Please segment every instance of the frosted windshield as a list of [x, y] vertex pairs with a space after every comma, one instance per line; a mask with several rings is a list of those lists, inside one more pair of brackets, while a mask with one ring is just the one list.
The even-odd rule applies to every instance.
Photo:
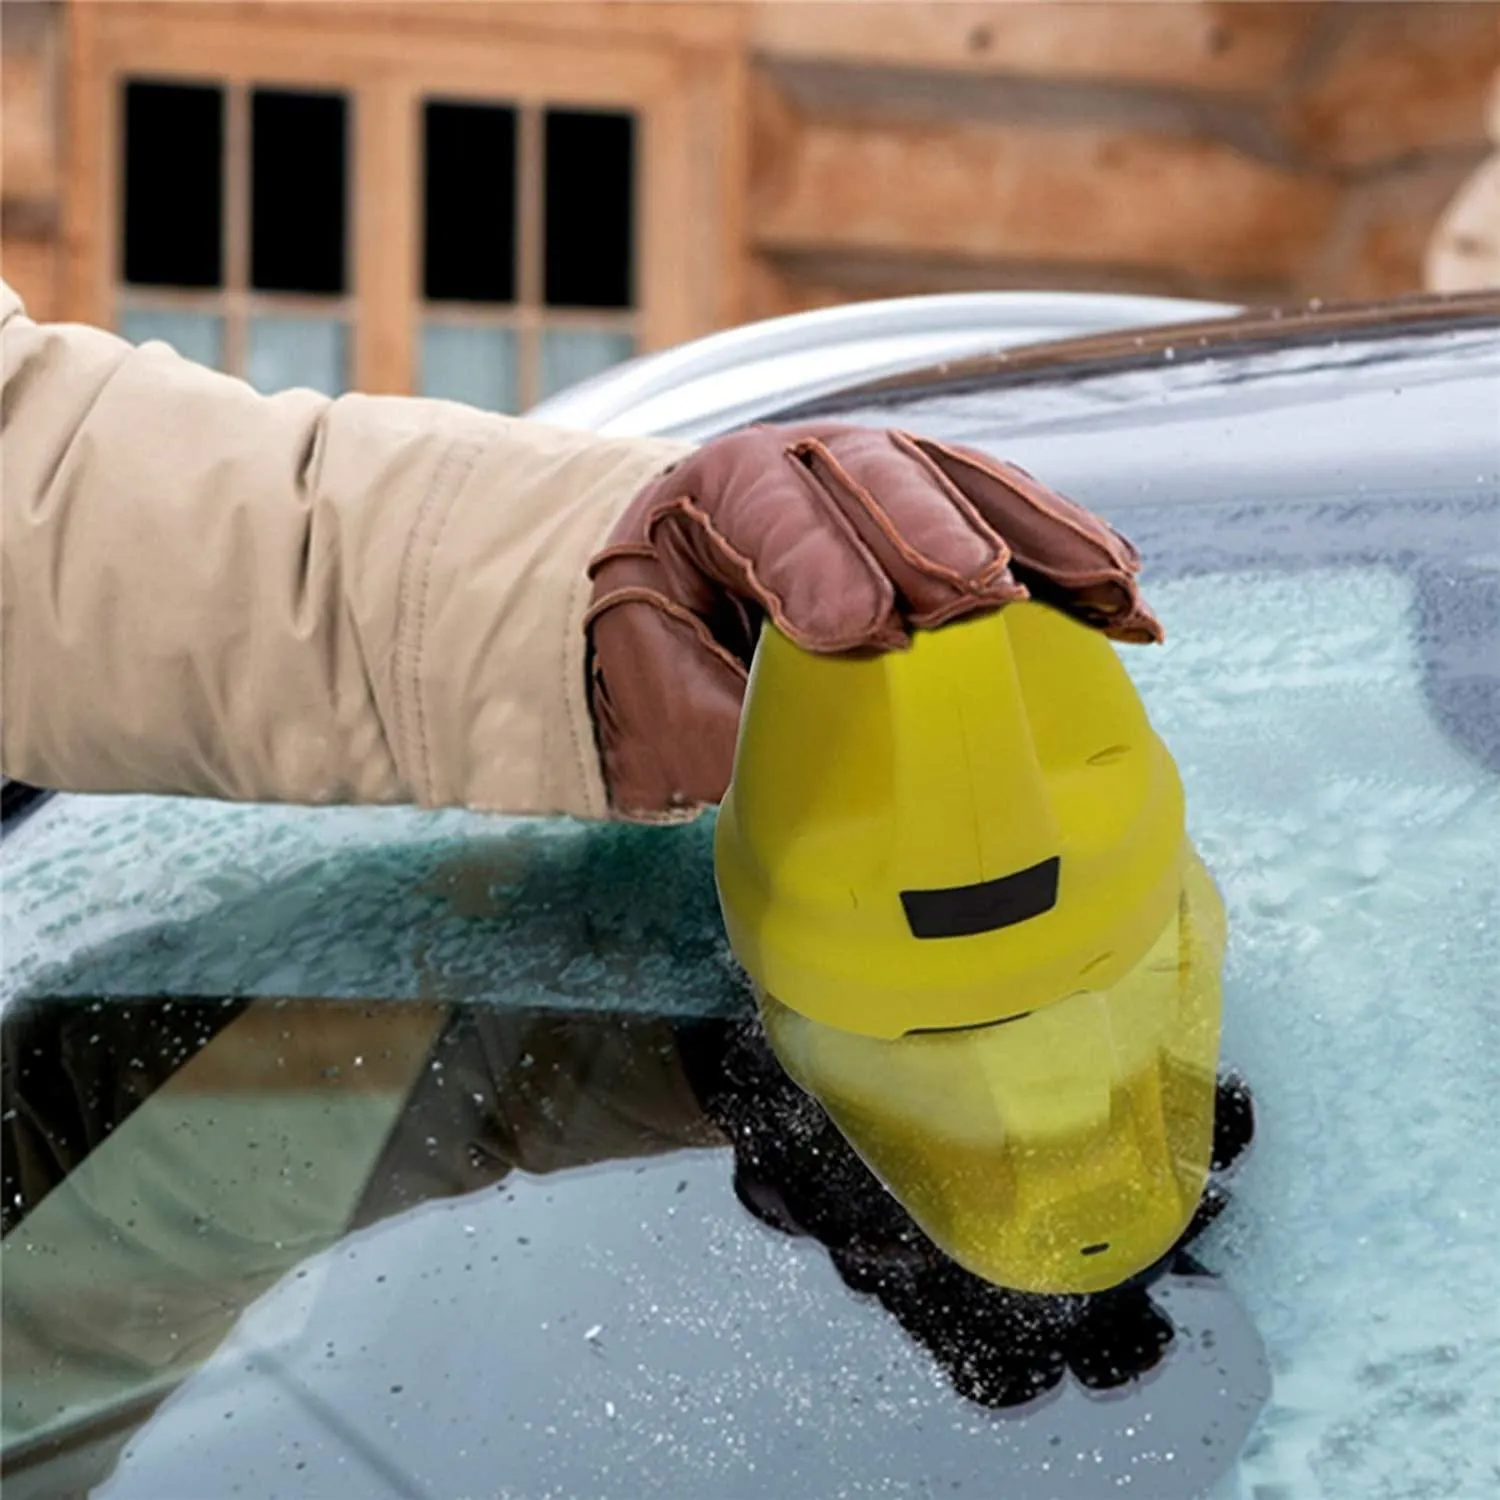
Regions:
[[[1158, 372], [1111, 403], [1106, 389], [979, 390], [859, 413], [992, 447], [1095, 504], [1142, 543], [1169, 644], [1124, 653], [1187, 784], [1192, 832], [1230, 908], [1225, 1051], [1256, 1093], [1259, 1131], [1223, 1214], [1149, 1294], [1098, 1331], [1115, 1374], [1090, 1388], [1087, 1353], [1071, 1346], [1051, 1393], [1008, 1408], [987, 1399], [1004, 1313], [965, 1292], [918, 1307], [869, 1294], [870, 1265], [775, 1222], [800, 1208], [785, 1180], [750, 1181], [706, 1095], [746, 1087], [716, 1049], [744, 1005], [716, 927], [707, 826], [661, 831], [508, 823], [444, 814], [219, 808], [150, 800], [66, 799], [42, 810], [3, 845], [7, 1063], [67, 1057], [71, 1083], [20, 1081], [71, 1126], [96, 1118], [99, 1036], [155, 1084], [19, 1215], [4, 1239], [6, 1462], [44, 1481], [47, 1434], [91, 1433], [68, 1452], [109, 1500], [197, 1495], [205, 1472], [254, 1495], [382, 1496], [1031, 1494], [1241, 1500], [1485, 1494], [1493, 1489], [1500, 1410], [1500, 1159], [1488, 1144], [1500, 1078], [1495, 855], [1500, 842], [1500, 397], [1500, 337], [1469, 335], [1282, 365]], [[1163, 1319], [1174, 1331], [1159, 1361], [1137, 1356]], [[901, 1235], [866, 1251], [900, 1274]]]

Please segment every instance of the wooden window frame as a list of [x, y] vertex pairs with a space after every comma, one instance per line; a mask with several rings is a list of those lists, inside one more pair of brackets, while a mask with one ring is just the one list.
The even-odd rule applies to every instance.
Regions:
[[[423, 324], [512, 331], [518, 339], [517, 387], [522, 410], [541, 399], [541, 334], [545, 329], [627, 334], [637, 348], [643, 347], [645, 324], [638, 291], [633, 305], [621, 309], [551, 306], [544, 301], [544, 183], [543, 179], [545, 112], [558, 106], [557, 100], [525, 101], [497, 98], [426, 93], [416, 101], [419, 114], [427, 102], [497, 104], [516, 108], [516, 165], [515, 294], [509, 303], [474, 303], [454, 299], [428, 300], [417, 286], [418, 339]], [[632, 204], [642, 204], [644, 177], [637, 148], [632, 189]], [[641, 234], [637, 225], [635, 250], [639, 261]], [[422, 371], [414, 366], [414, 382], [420, 384]], [[420, 216], [416, 228], [420, 243]], [[637, 114], [637, 140], [641, 128]]]
[[[359, 322], [357, 302], [352, 294], [354, 250], [351, 237], [345, 237], [345, 293], [335, 295], [261, 291], [251, 287], [250, 211], [251, 177], [250, 127], [253, 85], [235, 79], [218, 83], [224, 98], [224, 135], [222, 152], [223, 240], [220, 287], [216, 288], [179, 288], [126, 283], [124, 275], [124, 238], [118, 233], [109, 236], [109, 287], [114, 321], [125, 311], [158, 311], [200, 313], [220, 317], [223, 330], [219, 367], [242, 377], [247, 371], [250, 323], [257, 316], [305, 317], [342, 323], [353, 339]], [[117, 185], [123, 156], [123, 78], [114, 81], [115, 101], [111, 106], [116, 134], [111, 160]], [[210, 83], [208, 79], [131, 74], [145, 83]], [[345, 179], [346, 221], [351, 223], [355, 195], [352, 171]], [[115, 225], [119, 223], [118, 199], [114, 205]], [[349, 104], [352, 125], [353, 100]]]
[[[487, 5], [248, 3], [119, 0], [69, 5], [69, 169], [66, 180], [64, 293], [67, 317], [113, 327], [121, 305], [207, 308], [212, 297], [252, 299], [235, 310], [346, 313], [351, 341], [350, 385], [368, 392], [407, 393], [415, 387], [420, 323], [429, 305], [437, 322], [469, 312], [475, 324], [512, 326], [542, 316], [549, 327], [619, 328], [624, 320], [608, 311], [540, 309], [539, 236], [518, 235], [520, 291], [536, 291], [533, 303], [504, 308], [424, 303], [420, 276], [422, 107], [428, 98], [512, 104], [539, 129], [543, 107], [624, 110], [636, 116], [636, 308], [624, 316], [643, 351], [665, 347], [738, 320], [744, 285], [744, 57], [736, 27], [712, 15], [713, 6]], [[351, 158], [348, 295], [343, 300], [247, 292], [248, 277], [227, 264], [224, 292], [180, 294], [122, 287], [119, 224], [123, 82], [130, 78], [217, 85], [240, 97], [240, 129], [247, 128], [250, 87], [342, 91], [348, 98]], [[227, 182], [226, 255], [248, 253], [246, 182]], [[521, 182], [522, 211], [539, 215], [541, 184]], [[235, 150], [233, 112], [226, 128], [226, 153]], [[645, 10], [677, 13], [643, 25]]]

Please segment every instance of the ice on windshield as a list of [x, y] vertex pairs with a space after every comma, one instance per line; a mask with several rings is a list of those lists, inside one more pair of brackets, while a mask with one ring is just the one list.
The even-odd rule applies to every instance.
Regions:
[[[1225, 1214], [1194, 1250], [1214, 1278], [1178, 1277], [1161, 1293], [1180, 1334], [1164, 1366], [1119, 1391], [1088, 1395], [1072, 1380], [1034, 1409], [998, 1414], [966, 1399], [875, 1301], [850, 1294], [815, 1241], [782, 1237], [749, 1217], [734, 1196], [722, 1149], [536, 1176], [388, 1215], [308, 1258], [295, 1254], [221, 1346], [141, 1427], [100, 1496], [130, 1500], [196, 1495], [194, 1475], [228, 1473], [250, 1493], [405, 1496], [629, 1494], [671, 1496], [985, 1494], [1213, 1496], [1220, 1500], [1476, 1497], [1500, 1486], [1500, 1261], [1500, 1159], [1487, 1142], [1500, 1075], [1494, 851], [1500, 844], [1500, 778], [1433, 706], [1433, 654], [1411, 577], [1386, 568], [1172, 577], [1150, 591], [1170, 633], [1167, 647], [1125, 654], [1187, 783], [1192, 830], [1231, 910], [1225, 1050], [1256, 1090], [1260, 1133]], [[8, 965], [16, 993], [341, 995], [677, 1015], [732, 1013], [738, 998], [713, 909], [708, 830], [595, 830], [380, 813], [304, 813], [96, 801], [71, 808], [66, 834], [40, 820], [6, 849]], [[3, 1244], [6, 1299], [88, 1278], [109, 1278], [109, 1255], [44, 1200]], [[1247, 1421], [1261, 1405], [1251, 1346], [1270, 1351], [1271, 1393], [1241, 1454], [1233, 1401], [1201, 1402], [1239, 1381]], [[18, 1405], [50, 1388], [10, 1377], [3, 1395], [9, 1436], [38, 1421]], [[106, 911], [127, 931], [101, 944], [96, 923]]]
[[[237, 807], [163, 799], [71, 799], [65, 822], [25, 824], [7, 847], [4, 916], [6, 998], [42, 985], [49, 995], [295, 995], [390, 999], [439, 998], [516, 1006], [574, 1003], [605, 1009], [722, 1010], [731, 978], [712, 885], [709, 823], [643, 835], [638, 829], [386, 809], [305, 810]], [[684, 971], [711, 982], [714, 994], [683, 989]]]
[[1261, 1120], [1259, 1145], [1207, 1258], [1240, 1293], [1276, 1360], [1273, 1398], [1242, 1466], [1242, 1493], [1353, 1497], [1480, 1495], [1500, 1481], [1500, 1267], [1490, 1250], [1500, 1229], [1500, 1157], [1487, 1145], [1500, 1078], [1500, 1013], [1492, 1003], [1500, 949], [1494, 850], [1500, 846], [1500, 780], [1436, 725], [1410, 586], [1396, 574], [1377, 571], [1188, 580], [1155, 589], [1173, 645], [1131, 659], [1151, 712], [1183, 767], [1194, 836], [1229, 899], [1233, 935], [1226, 991], [1226, 1050], [1254, 1081]]

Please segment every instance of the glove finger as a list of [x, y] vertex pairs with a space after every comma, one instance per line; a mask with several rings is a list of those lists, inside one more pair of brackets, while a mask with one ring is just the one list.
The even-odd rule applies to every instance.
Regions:
[[1163, 638], [1159, 623], [1140, 595], [1135, 580], [1141, 559], [1131, 543], [1091, 512], [1034, 479], [1022, 469], [973, 451], [902, 433], [902, 439], [926, 455], [1010, 544], [1014, 574], [1038, 596], [1073, 611], [1119, 640], [1155, 641]]
[[591, 697], [601, 759], [612, 806], [622, 815], [638, 817], [688, 811], [720, 800], [729, 782], [747, 674], [743, 664], [715, 641], [698, 618], [657, 591], [627, 582], [602, 594], [589, 614], [588, 627], [593, 647]]
[[966, 493], [992, 524], [1003, 527], [1017, 561], [1033, 567], [1047, 566], [1061, 575], [1087, 580], [1104, 576], [1135, 575], [1141, 559], [1132, 544], [1098, 516], [1039, 481], [1017, 465], [962, 447], [902, 432], [899, 438], [928, 457], [955, 485]]
[[668, 575], [669, 593], [706, 618], [714, 607], [714, 597], [724, 590], [756, 601], [788, 635], [810, 649], [828, 651], [902, 643], [899, 628], [893, 635], [894, 589], [877, 562], [840, 513], [827, 505], [805, 469], [785, 460], [786, 442], [775, 428], [758, 428], [717, 441], [657, 483], [643, 512], [644, 534]]
[[586, 622], [599, 612], [609, 598], [623, 590], [643, 591], [657, 600], [685, 611], [698, 621], [707, 637], [748, 668], [758, 640], [762, 613], [748, 589], [737, 589], [690, 570], [680, 579], [667, 570], [654, 547], [643, 543], [614, 544], [596, 555], [589, 565], [589, 577], [594, 581], [593, 598]]
[[798, 439], [790, 453], [815, 479], [828, 502], [843, 515], [896, 587], [901, 613], [915, 626], [931, 626], [986, 604], [1007, 603], [1026, 595], [1009, 570], [1010, 553], [1005, 540], [931, 461], [914, 448], [904, 448], [885, 431], [852, 429], [836, 436], [831, 443], [814, 434]]

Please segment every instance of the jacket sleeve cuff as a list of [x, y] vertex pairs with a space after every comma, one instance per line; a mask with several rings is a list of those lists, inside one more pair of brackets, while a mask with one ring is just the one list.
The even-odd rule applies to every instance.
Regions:
[[401, 572], [394, 675], [396, 726], [415, 799], [423, 806], [463, 805], [481, 811], [604, 819], [609, 810], [587, 696], [584, 621], [590, 589], [586, 568], [626, 506], [644, 485], [691, 449], [660, 440], [610, 439], [523, 422], [456, 441], [411, 529]]

